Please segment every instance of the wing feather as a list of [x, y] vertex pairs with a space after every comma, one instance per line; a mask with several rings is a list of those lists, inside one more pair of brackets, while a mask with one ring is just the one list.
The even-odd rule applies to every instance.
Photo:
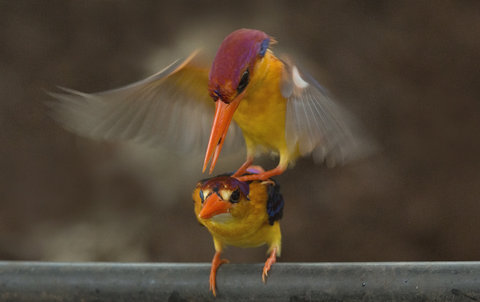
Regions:
[[[152, 146], [162, 146], [178, 152], [191, 153], [203, 153], [207, 145], [214, 112], [214, 103], [208, 95], [207, 89], [208, 79], [208, 67], [196, 52], [187, 58], [174, 62], [161, 71], [140, 81], [119, 88], [91, 94], [65, 88], [60, 88], [65, 93], [50, 93], [57, 101], [50, 103], [54, 118], [69, 130], [84, 136], [97, 139], [120, 141], [131, 141]], [[225, 144], [225, 149], [240, 149], [243, 142], [236, 125], [232, 122]]]
[[362, 129], [352, 116], [331, 99], [326, 91], [313, 78], [299, 70], [296, 66], [286, 59], [284, 71], [281, 90], [283, 95], [287, 100], [286, 127], [286, 138], [288, 147], [293, 153], [296, 147], [302, 156], [311, 154], [317, 162], [325, 162], [329, 165], [334, 165], [338, 163], [342, 163], [365, 154], [371, 150], [372, 146], [365, 137]]

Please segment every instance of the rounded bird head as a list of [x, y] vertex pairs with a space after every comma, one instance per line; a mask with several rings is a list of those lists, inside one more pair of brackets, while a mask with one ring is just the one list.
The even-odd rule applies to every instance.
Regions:
[[243, 208], [245, 203], [249, 201], [249, 196], [250, 190], [249, 185], [245, 182], [240, 181], [235, 178], [227, 176], [218, 176], [199, 182], [193, 196], [195, 203], [195, 208], [198, 218], [203, 219], [210, 219], [217, 220], [228, 217], [231, 218], [234, 214], [237, 216], [239, 208]]
[[262, 181], [244, 182], [229, 176], [222, 175], [200, 181], [197, 185], [193, 193], [195, 212], [199, 221], [208, 227], [211, 223], [218, 224], [245, 222], [251, 225], [262, 224], [267, 222], [272, 225], [274, 221], [278, 220], [282, 217], [283, 211], [284, 201], [280, 191], [280, 186], [273, 180]]
[[214, 101], [221, 101], [225, 103], [230, 103], [247, 88], [256, 62], [263, 57], [270, 43], [270, 37], [262, 31], [250, 29], [240, 29], [233, 32], [225, 38], [218, 50], [210, 71], [208, 88], [210, 94]]
[[265, 33], [259, 30], [247, 29], [240, 29], [233, 32], [224, 39], [217, 52], [210, 71], [208, 88], [210, 95], [216, 103], [215, 115], [204, 163], [203, 170], [204, 172], [210, 159], [213, 157], [210, 169], [210, 174], [213, 170], [217, 159], [219, 155], [231, 121], [236, 110], [240, 102], [248, 90], [250, 81], [255, 70], [256, 63], [264, 57], [272, 39]]

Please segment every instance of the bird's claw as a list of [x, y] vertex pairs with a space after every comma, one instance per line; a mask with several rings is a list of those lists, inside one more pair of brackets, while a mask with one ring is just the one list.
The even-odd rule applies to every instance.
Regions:
[[212, 262], [212, 265], [209, 280], [209, 290], [213, 292], [212, 293], [216, 298], [216, 273], [218, 269], [222, 264], [229, 263], [229, 259], [220, 259], [220, 253], [216, 253]]
[[279, 175], [283, 173], [285, 169], [278, 166], [276, 168], [266, 171], [261, 172], [257, 174], [252, 174], [240, 176], [235, 177], [240, 181], [246, 182], [247, 181], [263, 181], [267, 180], [272, 177], [275, 176]]
[[264, 268], [262, 276], [262, 282], [265, 283], [266, 283], [268, 276], [268, 270], [267, 272]]
[[268, 277], [268, 273], [272, 266], [276, 261], [276, 248], [274, 248], [271, 252], [271, 253], [269, 257], [266, 261], [263, 269], [262, 278], [263, 283], [266, 283]]
[[216, 298], [216, 277], [211, 275], [210, 276], [210, 280], [209, 289]]
[[233, 173], [232, 177], [238, 177], [242, 175], [247, 172], [247, 171], [251, 166], [251, 165], [253, 162], [253, 157], [247, 157], [247, 159], [235, 173]]

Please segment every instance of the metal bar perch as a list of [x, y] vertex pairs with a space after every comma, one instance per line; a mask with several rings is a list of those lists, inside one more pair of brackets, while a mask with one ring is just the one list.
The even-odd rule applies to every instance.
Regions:
[[210, 263], [159, 263], [155, 264], [119, 263], [62, 263], [40, 262], [0, 262], [0, 301], [130, 301], [242, 301], [247, 300], [268, 301], [480, 301], [480, 262], [395, 262], [373, 263], [278, 263], [274, 265], [266, 285], [261, 282], [262, 264], [232, 264], [224, 265], [219, 269], [217, 277], [217, 295], [215, 299], [208, 290]]

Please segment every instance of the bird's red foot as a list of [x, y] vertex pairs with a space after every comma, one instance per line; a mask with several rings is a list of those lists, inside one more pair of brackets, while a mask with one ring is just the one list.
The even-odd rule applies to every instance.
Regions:
[[212, 291], [213, 295], [216, 296], [216, 273], [218, 269], [222, 264], [230, 262], [226, 259], [220, 259], [220, 254], [222, 253], [217, 251], [214, 256], [212, 262], [210, 275], [209, 282], [210, 291]]
[[266, 171], [256, 174], [245, 175], [236, 177], [238, 180], [246, 182], [247, 181], [253, 181], [257, 180], [261, 181], [266, 180], [274, 176], [276, 176], [282, 174], [285, 170], [286, 169], [277, 166], [276, 168]]
[[265, 284], [268, 276], [268, 272], [276, 261], [276, 254], [277, 248], [274, 247], [271, 252], [269, 257], [266, 261], [263, 269], [262, 280]]
[[253, 157], [247, 157], [247, 159], [242, 165], [232, 176], [233, 177], [237, 177], [246, 173], [248, 168], [250, 167], [253, 162]]

